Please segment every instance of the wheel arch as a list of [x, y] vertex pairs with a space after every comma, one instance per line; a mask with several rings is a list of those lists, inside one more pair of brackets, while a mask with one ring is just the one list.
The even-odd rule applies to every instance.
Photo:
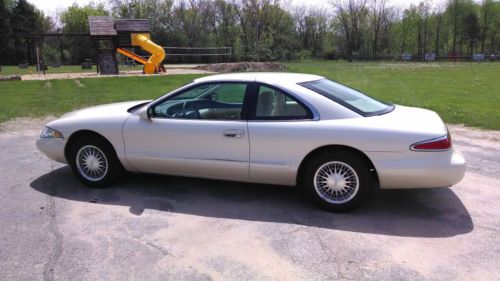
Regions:
[[372, 178], [378, 187], [380, 183], [377, 171], [372, 161], [366, 154], [359, 150], [355, 148], [349, 146], [341, 145], [326, 145], [317, 148], [308, 153], [301, 162], [298, 169], [297, 176], [296, 184], [301, 187], [306, 167], [308, 163], [316, 156], [327, 151], [331, 152], [332, 151], [348, 151], [357, 155], [365, 161], [369, 166]]
[[[64, 150], [64, 155], [67, 162], [70, 163], [69, 155], [71, 147], [78, 139], [84, 136], [93, 136], [98, 138], [104, 141], [112, 148], [115, 155], [117, 155], [115, 147], [113, 145], [107, 138], [100, 134], [94, 131], [90, 130], [80, 130], [71, 134], [66, 143]], [[120, 159], [117, 156], [118, 160]]]

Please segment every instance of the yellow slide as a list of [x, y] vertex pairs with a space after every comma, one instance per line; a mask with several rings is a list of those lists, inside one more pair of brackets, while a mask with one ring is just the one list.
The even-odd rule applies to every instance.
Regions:
[[144, 58], [134, 53], [122, 48], [117, 48], [117, 52], [118, 52], [123, 55], [128, 57], [144, 65], [147, 64], [147, 60]]
[[149, 34], [145, 33], [131, 33], [131, 40], [132, 46], [138, 46], [152, 54], [148, 60], [145, 59], [133, 53], [121, 48], [117, 48], [117, 51], [122, 54], [135, 60], [144, 65], [144, 74], [152, 74], [160, 72], [165, 72], [165, 69], [162, 63], [165, 57], [165, 53], [164, 49], [160, 46], [151, 41]]

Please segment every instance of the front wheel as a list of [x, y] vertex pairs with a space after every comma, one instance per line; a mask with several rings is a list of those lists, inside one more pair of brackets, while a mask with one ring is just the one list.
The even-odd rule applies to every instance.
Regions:
[[123, 169], [120, 164], [113, 149], [109, 143], [97, 137], [90, 136], [86, 136], [79, 139], [71, 146], [69, 160], [73, 172], [79, 180], [87, 186], [96, 187], [103, 187], [115, 181], [123, 171]]
[[362, 158], [354, 154], [342, 151], [330, 152], [319, 155], [310, 161], [306, 170], [304, 178], [304, 184], [305, 190], [311, 200], [322, 208], [332, 211], [339, 212], [343, 212], [351, 210], [359, 206], [373, 188], [373, 183], [370, 176], [370, 171], [369, 167]]

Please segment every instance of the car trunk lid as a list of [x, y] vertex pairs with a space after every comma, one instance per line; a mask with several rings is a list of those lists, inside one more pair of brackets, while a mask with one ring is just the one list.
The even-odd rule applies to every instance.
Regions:
[[390, 130], [392, 129], [403, 132], [408, 131], [420, 135], [425, 138], [434, 138], [446, 135], [447, 130], [442, 120], [436, 112], [430, 110], [419, 108], [396, 105], [393, 111], [385, 114], [371, 117], [367, 117], [371, 121], [376, 122], [378, 126], [384, 127]]

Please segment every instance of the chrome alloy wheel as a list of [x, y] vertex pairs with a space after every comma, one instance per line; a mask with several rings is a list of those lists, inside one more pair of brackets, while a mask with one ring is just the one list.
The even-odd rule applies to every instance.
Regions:
[[108, 170], [108, 161], [105, 155], [102, 150], [95, 146], [91, 145], [87, 145], [80, 148], [76, 155], [76, 162], [78, 170], [81, 176], [90, 181], [98, 181], [104, 178]]
[[353, 168], [347, 164], [339, 161], [332, 161], [324, 164], [318, 168], [314, 176], [314, 188], [318, 195], [324, 200], [333, 204], [341, 204], [349, 201], [356, 196], [359, 189], [359, 177]]

